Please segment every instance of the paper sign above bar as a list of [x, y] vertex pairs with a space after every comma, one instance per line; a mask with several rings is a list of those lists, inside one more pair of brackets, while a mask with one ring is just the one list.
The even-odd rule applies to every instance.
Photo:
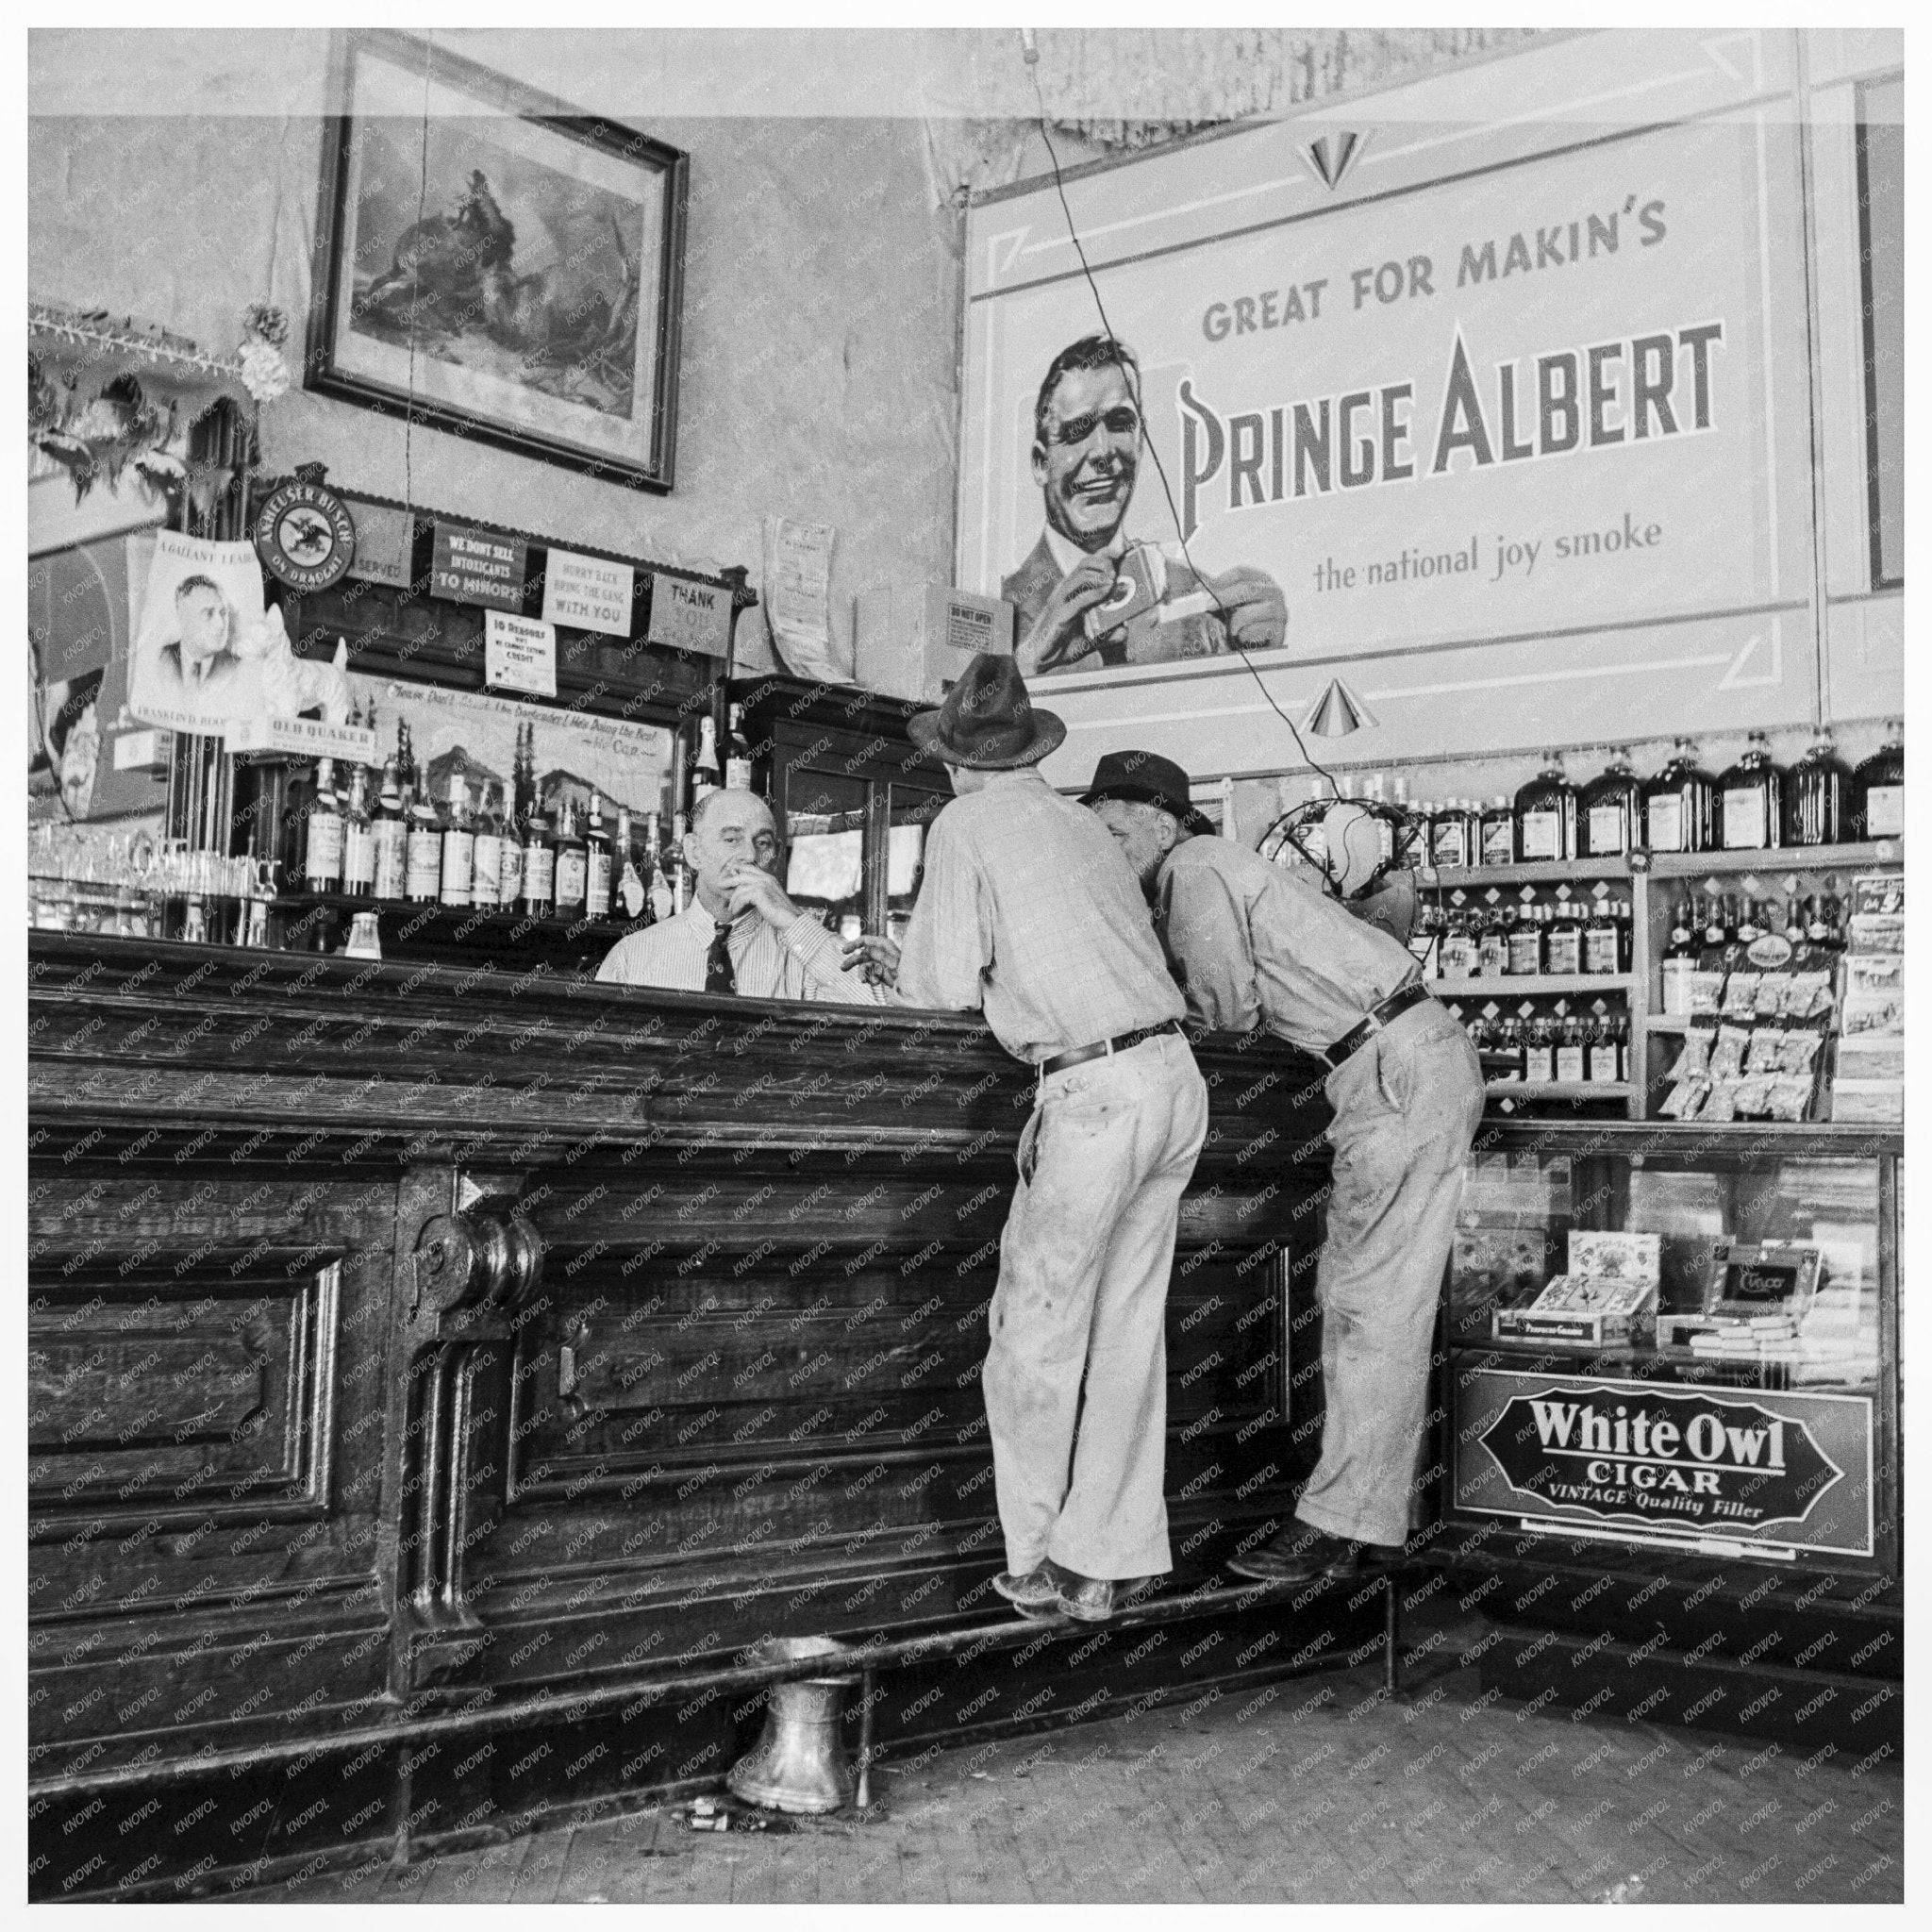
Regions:
[[367, 766], [379, 762], [375, 731], [300, 717], [261, 716], [230, 724], [223, 735], [226, 752], [265, 751], [341, 758]]
[[440, 521], [435, 524], [431, 581], [432, 595], [450, 601], [512, 611], [522, 611], [528, 548], [525, 541]]
[[629, 564], [551, 548], [547, 554], [542, 615], [546, 622], [627, 638], [631, 630], [634, 572]]
[[489, 688], [517, 691], [552, 697], [556, 696], [557, 633], [554, 625], [547, 622], [516, 617], [493, 609], [485, 613], [486, 684]]
[[731, 635], [732, 591], [722, 586], [707, 585], [659, 573], [654, 575], [648, 641], [688, 649], [721, 658], [727, 654]]
[[408, 511], [350, 497], [357, 540], [347, 575], [405, 590], [410, 583], [415, 518]]

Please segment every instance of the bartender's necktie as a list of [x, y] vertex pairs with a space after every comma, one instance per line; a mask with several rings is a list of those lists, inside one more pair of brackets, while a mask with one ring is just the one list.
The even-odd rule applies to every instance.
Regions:
[[721, 923], [716, 927], [707, 954], [705, 991], [711, 993], [736, 994], [735, 976], [729, 952], [730, 924]]

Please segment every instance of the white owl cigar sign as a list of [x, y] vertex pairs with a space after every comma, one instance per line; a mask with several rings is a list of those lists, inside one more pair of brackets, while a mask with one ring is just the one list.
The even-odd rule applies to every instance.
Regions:
[[252, 543], [211, 541], [165, 531], [158, 534], [131, 660], [129, 708], [144, 724], [215, 736], [264, 719], [317, 714], [331, 724], [346, 719], [352, 702], [341, 664], [298, 658], [291, 646], [279, 608], [265, 608], [259, 563]]

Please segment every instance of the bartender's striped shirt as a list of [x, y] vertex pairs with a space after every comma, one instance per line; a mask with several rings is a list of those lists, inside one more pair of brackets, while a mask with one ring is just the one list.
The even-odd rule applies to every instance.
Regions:
[[[857, 1004], [881, 1004], [891, 996], [864, 977], [862, 964], [849, 973], [841, 969], [842, 943], [809, 912], [803, 912], [780, 932], [753, 910], [736, 921], [728, 945], [738, 991], [741, 996]], [[596, 978], [605, 982], [697, 991], [705, 990], [708, 956], [717, 924], [696, 898], [684, 912], [621, 940], [601, 964]]]

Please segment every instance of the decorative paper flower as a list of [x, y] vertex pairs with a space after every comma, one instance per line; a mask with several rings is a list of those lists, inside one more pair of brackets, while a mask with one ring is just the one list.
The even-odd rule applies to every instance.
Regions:
[[286, 313], [279, 306], [263, 302], [249, 304], [244, 320], [246, 329], [271, 346], [279, 349], [287, 343], [289, 328]]
[[290, 388], [290, 376], [286, 363], [278, 349], [264, 341], [256, 340], [243, 344], [240, 354], [243, 383], [257, 402], [270, 402], [284, 392]]

